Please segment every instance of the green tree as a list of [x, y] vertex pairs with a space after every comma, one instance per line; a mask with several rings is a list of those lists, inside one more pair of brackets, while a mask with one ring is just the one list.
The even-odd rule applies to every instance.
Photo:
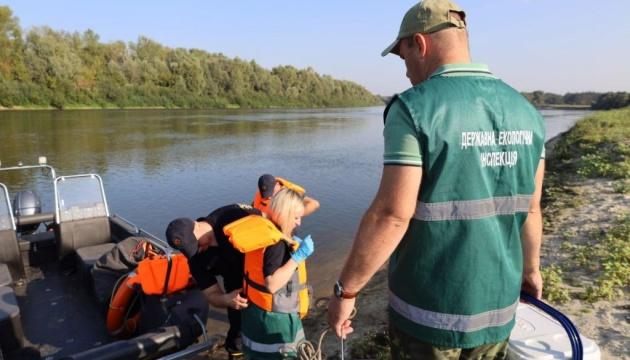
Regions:
[[243, 107], [348, 106], [380, 104], [379, 99], [357, 84], [319, 75], [311, 68], [300, 70], [290, 66], [280, 66], [270, 70], [264, 69], [254, 61], [246, 61], [238, 58], [230, 59], [221, 54], [214, 54], [198, 49], [169, 48], [141, 35], [136, 42], [127, 43], [121, 42], [103, 43], [94, 31], [68, 33], [44, 27], [33, 28], [24, 36], [17, 20], [9, 8], [0, 6], [0, 102], [1, 106], [32, 105], [45, 105], [63, 108], [69, 105], [193, 107], [223, 107], [237, 105]]
[[626, 92], [609, 92], [601, 95], [593, 105], [592, 108], [596, 110], [604, 110], [620, 108], [630, 106], [630, 94]]

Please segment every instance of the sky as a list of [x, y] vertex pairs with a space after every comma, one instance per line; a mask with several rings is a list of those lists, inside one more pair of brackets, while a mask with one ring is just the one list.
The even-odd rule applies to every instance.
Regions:
[[[299, 68], [313, 67], [318, 73], [359, 83], [375, 94], [388, 95], [403, 91], [410, 86], [402, 60], [396, 56], [381, 57], [380, 52], [395, 39], [404, 13], [415, 1], [391, 0], [365, 0], [361, 1], [325, 0], [309, 1], [283, 0], [234, 0], [230, 1], [194, 0], [161, 1], [133, 0], [83, 1], [75, 0], [0, 0], [0, 5], [10, 6], [23, 29], [45, 25], [57, 30], [82, 32], [90, 28], [98, 34], [103, 42], [121, 41], [136, 42], [139, 36], [145, 36], [169, 47], [196, 48], [256, 62], [267, 69], [280, 65], [292, 65]], [[458, 0], [458, 4], [466, 11], [473, 61], [487, 64], [495, 74], [520, 91], [542, 90], [557, 93], [589, 91], [630, 91], [630, 0]]]

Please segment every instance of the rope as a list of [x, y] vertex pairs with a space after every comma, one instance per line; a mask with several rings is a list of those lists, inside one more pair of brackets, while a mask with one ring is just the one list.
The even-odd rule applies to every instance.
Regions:
[[111, 305], [116, 292], [121, 284], [122, 281], [126, 278], [128, 274], [124, 274], [117, 280], [114, 286], [110, 297], [109, 306], [117, 310], [122, 308], [115, 308]]
[[[306, 339], [299, 342], [297, 346], [297, 358], [300, 360], [322, 360], [322, 343], [325, 336], [331, 329], [325, 329], [320, 335], [318, 343], [316, 349], [312, 342]], [[315, 301], [316, 307], [320, 307], [324, 304], [328, 305], [327, 304], [329, 300], [328, 298], [321, 298]], [[355, 317], [357, 313], [357, 309], [358, 308], [354, 307], [349, 319], [351, 319]], [[342, 338], [341, 347], [341, 357], [343, 360], [344, 356], [343, 340]]]
[[329, 329], [325, 329], [321, 334], [319, 338], [317, 349], [314, 347], [313, 343], [307, 340], [302, 340], [297, 346], [297, 354], [299, 360], [322, 360], [322, 356], [321, 347], [324, 337], [328, 333]]

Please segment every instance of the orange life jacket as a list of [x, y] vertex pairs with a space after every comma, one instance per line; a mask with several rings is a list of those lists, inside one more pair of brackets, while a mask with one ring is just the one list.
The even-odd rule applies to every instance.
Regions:
[[[257, 190], [252, 204], [253, 207], [262, 211], [266, 213], [271, 201], [271, 197], [263, 198], [259, 190]], [[300, 194], [300, 195], [304, 195], [306, 191], [304, 188], [290, 181], [280, 177], [275, 177], [276, 181], [282, 185], [282, 186], [292, 190]]]
[[[145, 295], [166, 295], [175, 293], [188, 287], [191, 283], [191, 275], [187, 259], [184, 254], [179, 253], [171, 255], [171, 263], [169, 271], [168, 258], [162, 255], [146, 258], [139, 262], [136, 271], [137, 275], [131, 281], [133, 285], [139, 285]], [[168, 284], [165, 283], [168, 275]]]
[[234, 247], [245, 254], [244, 269], [245, 275], [243, 289], [248, 299], [263, 310], [284, 313], [297, 313], [303, 318], [308, 312], [310, 299], [305, 261], [300, 262], [297, 269], [284, 287], [272, 294], [267, 288], [263, 271], [264, 252], [266, 248], [281, 241], [286, 241], [294, 251], [298, 247], [297, 242], [285, 239], [283, 235], [272, 222], [260, 216], [250, 215], [224, 227], [224, 232]]
[[145, 247], [145, 253], [147, 257], [140, 261], [136, 269], [121, 279], [119, 286], [114, 289], [108, 309], [106, 325], [109, 335], [125, 338], [132, 336], [136, 331], [140, 318], [140, 312], [134, 309], [134, 304], [141, 293], [148, 295], [168, 295], [183, 290], [191, 284], [191, 276], [187, 258], [182, 254], [172, 254], [170, 270], [167, 257], [156, 253], [148, 242], [137, 245]]
[[304, 195], [306, 191], [303, 187], [283, 178], [279, 177], [275, 177], [276, 181], [280, 183], [282, 186], [292, 190], [300, 194], [300, 195]]

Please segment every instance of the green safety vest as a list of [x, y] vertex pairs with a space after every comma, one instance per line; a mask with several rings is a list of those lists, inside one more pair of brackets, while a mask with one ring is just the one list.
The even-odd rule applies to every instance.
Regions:
[[[421, 187], [415, 214], [399, 246], [391, 256], [389, 266], [390, 320], [394, 326], [421, 340], [439, 346], [458, 348], [469, 348], [505, 340], [510, 334], [519, 297], [522, 273], [521, 227], [525, 221], [534, 189], [534, 177], [544, 149], [544, 120], [537, 110], [516, 91], [492, 75], [484, 65], [448, 65], [439, 69], [428, 79], [394, 98], [396, 113], [406, 112], [413, 122], [420, 157], [415, 164], [423, 167]], [[414, 160], [402, 151], [400, 158], [385, 158], [385, 164], [414, 165]], [[394, 121], [396, 114], [386, 114], [387, 122]]]

